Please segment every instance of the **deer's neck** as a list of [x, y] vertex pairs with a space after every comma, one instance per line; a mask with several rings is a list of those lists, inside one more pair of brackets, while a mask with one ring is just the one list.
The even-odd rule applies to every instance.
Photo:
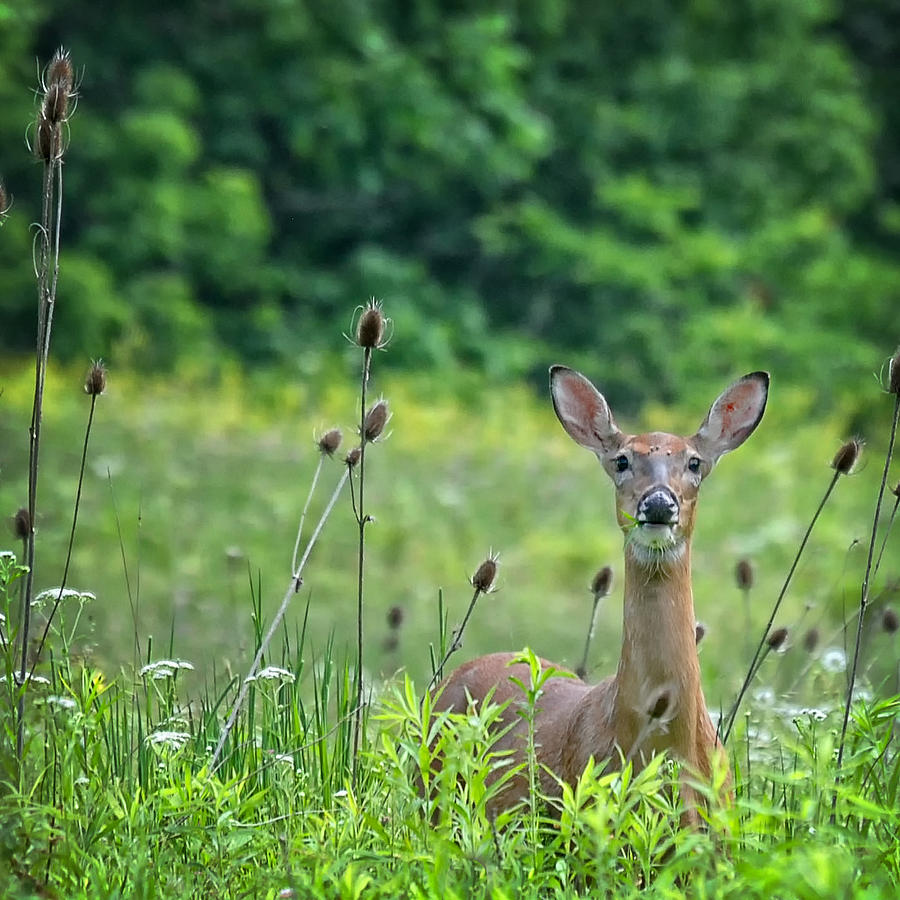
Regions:
[[[696, 725], [699, 708], [704, 705], [696, 646], [694, 613], [691, 583], [690, 545], [686, 545], [680, 558], [661, 568], [646, 567], [626, 546], [623, 638], [621, 656], [616, 678], [614, 713], [617, 742], [627, 755], [638, 742], [652, 751], [671, 747], [679, 756], [691, 758], [696, 742]], [[660, 721], [651, 721], [655, 711]]]

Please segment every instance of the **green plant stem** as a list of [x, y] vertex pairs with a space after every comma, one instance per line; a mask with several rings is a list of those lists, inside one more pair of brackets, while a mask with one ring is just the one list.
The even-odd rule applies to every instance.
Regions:
[[[836, 788], [839, 784], [853, 693], [857, 673], [864, 620], [868, 602], [870, 577], [872, 570], [875, 544], [877, 536], [878, 524], [895, 442], [898, 422], [900, 415], [900, 394], [896, 394], [890, 436], [880, 485], [874, 513], [865, 572], [862, 583], [856, 637], [843, 718], [836, 762]], [[833, 818], [838, 794], [834, 793], [832, 809]]]
[[439, 680], [443, 677], [443, 670], [451, 655], [459, 649], [462, 645], [462, 640], [464, 632], [475, 606], [476, 602], [481, 594], [480, 588], [475, 588], [473, 595], [461, 625], [455, 631], [450, 643], [450, 645], [428, 684], [425, 690], [426, 695]]
[[355, 505], [359, 532], [358, 545], [357, 612], [357, 662], [355, 676], [355, 701], [356, 713], [354, 731], [352, 765], [352, 782], [356, 785], [358, 768], [357, 761], [361, 741], [363, 680], [363, 640], [364, 636], [363, 613], [364, 589], [365, 537], [366, 518], [364, 503], [366, 440], [365, 429], [367, 388], [369, 379], [372, 349], [366, 346], [364, 353], [360, 394], [360, 430], [359, 489], [358, 501]]
[[876, 577], [880, 568], [881, 562], [886, 545], [888, 539], [893, 527], [900, 503], [900, 494], [898, 494], [895, 499], [879, 552], [878, 558], [875, 564], [872, 577]]
[[727, 743], [742, 701], [758, 669], [758, 663], [775, 619], [803, 552], [807, 544], [818, 518], [827, 502], [840, 476], [836, 470], [830, 482], [806, 531], [772, 610], [737, 697], [727, 717], [727, 722], [724, 731], [720, 730], [721, 739], [723, 744]]
[[92, 395], [87, 425], [86, 427], [71, 527], [69, 537], [64, 568], [59, 590], [50, 614], [45, 625], [42, 636], [35, 654], [29, 676], [33, 675], [34, 671], [43, 649], [54, 617], [61, 602], [66, 587], [73, 549], [82, 492], [88, 447], [96, 403], [97, 395]]
[[[19, 673], [19, 694], [17, 706], [16, 750], [18, 759], [22, 760], [24, 753], [25, 699], [28, 652], [31, 622], [31, 605], [34, 587], [35, 543], [35, 526], [43, 400], [55, 297], [59, 268], [59, 250], [62, 195], [62, 171], [59, 159], [45, 162], [42, 198], [42, 215], [39, 234], [40, 246], [37, 269], [38, 283], [38, 326], [37, 330], [34, 395], [29, 437], [28, 491], [29, 533], [27, 537], [26, 559], [27, 573], [22, 599], [22, 610], [20, 631], [21, 651]], [[54, 175], [58, 177], [57, 190], [56, 219], [53, 223]], [[51, 282], [49, 270], [52, 260], [53, 276]]]
[[260, 645], [249, 671], [242, 683], [237, 697], [225, 726], [220, 736], [209, 766], [210, 772], [214, 772], [220, 764], [220, 757], [225, 744], [245, 700], [254, 676], [275, 632], [282, 620], [292, 597], [296, 594], [301, 583], [301, 576], [309, 557], [342, 490], [349, 477], [351, 471], [348, 465], [341, 477], [311, 536], [301, 559], [292, 575], [290, 583], [273, 620]]
[[587, 671], [587, 664], [590, 646], [595, 632], [597, 613], [601, 596], [595, 595], [593, 599], [593, 604], [584, 646], [581, 662], [575, 671], [579, 678], [584, 678]]

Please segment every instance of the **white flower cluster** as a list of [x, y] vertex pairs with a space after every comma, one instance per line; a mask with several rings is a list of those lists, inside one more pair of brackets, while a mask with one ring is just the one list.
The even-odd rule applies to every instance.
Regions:
[[195, 667], [189, 662], [178, 659], [164, 659], [148, 663], [139, 670], [138, 675], [143, 678], [148, 676], [154, 679], [162, 679], [174, 677], [180, 669], [189, 670], [194, 670]]

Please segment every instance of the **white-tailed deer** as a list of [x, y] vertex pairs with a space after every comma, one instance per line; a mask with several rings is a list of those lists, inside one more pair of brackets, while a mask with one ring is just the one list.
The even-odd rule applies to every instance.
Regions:
[[[624, 621], [621, 654], [617, 672], [594, 686], [573, 677], [549, 677], [543, 686], [534, 720], [536, 757], [542, 771], [542, 788], [549, 796], [559, 792], [555, 777], [573, 785], [591, 757], [614, 766], [622, 756], [638, 768], [653, 754], [667, 750], [701, 778], [710, 778], [714, 755], [722, 752], [707, 710], [700, 679], [691, 580], [691, 544], [699, 487], [721, 455], [738, 447], [753, 432], [765, 412], [769, 375], [761, 371], [744, 376], [725, 390], [713, 404], [698, 431], [688, 438], [657, 432], [629, 436], [618, 429], [604, 396], [583, 375], [559, 365], [549, 371], [554, 408], [566, 432], [578, 443], [596, 454], [615, 486], [617, 517], [625, 543]], [[493, 703], [510, 702], [501, 721], [508, 730], [495, 742], [495, 750], [511, 750], [514, 761], [521, 762], [527, 750], [527, 724], [518, 713], [525, 696], [511, 678], [529, 683], [528, 669], [510, 653], [495, 653], [468, 662], [452, 673], [436, 691], [435, 709], [465, 712], [471, 703], [480, 703], [491, 691]], [[495, 808], [506, 808], [528, 793], [527, 778], [514, 778], [493, 803]]]

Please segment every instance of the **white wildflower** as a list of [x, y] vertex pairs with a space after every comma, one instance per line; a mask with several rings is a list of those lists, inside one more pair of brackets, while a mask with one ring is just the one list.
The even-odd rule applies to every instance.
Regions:
[[245, 679], [247, 683], [255, 681], [265, 680], [267, 681], [278, 680], [282, 682], [292, 683], [296, 680], [294, 674], [288, 670], [277, 666], [268, 666], [261, 670], [254, 676], [250, 676]]
[[159, 747], [167, 747], [173, 749], [181, 749], [187, 742], [191, 738], [190, 734], [184, 732], [164, 730], [160, 730], [151, 733], [147, 736], [147, 740], [152, 746]]

